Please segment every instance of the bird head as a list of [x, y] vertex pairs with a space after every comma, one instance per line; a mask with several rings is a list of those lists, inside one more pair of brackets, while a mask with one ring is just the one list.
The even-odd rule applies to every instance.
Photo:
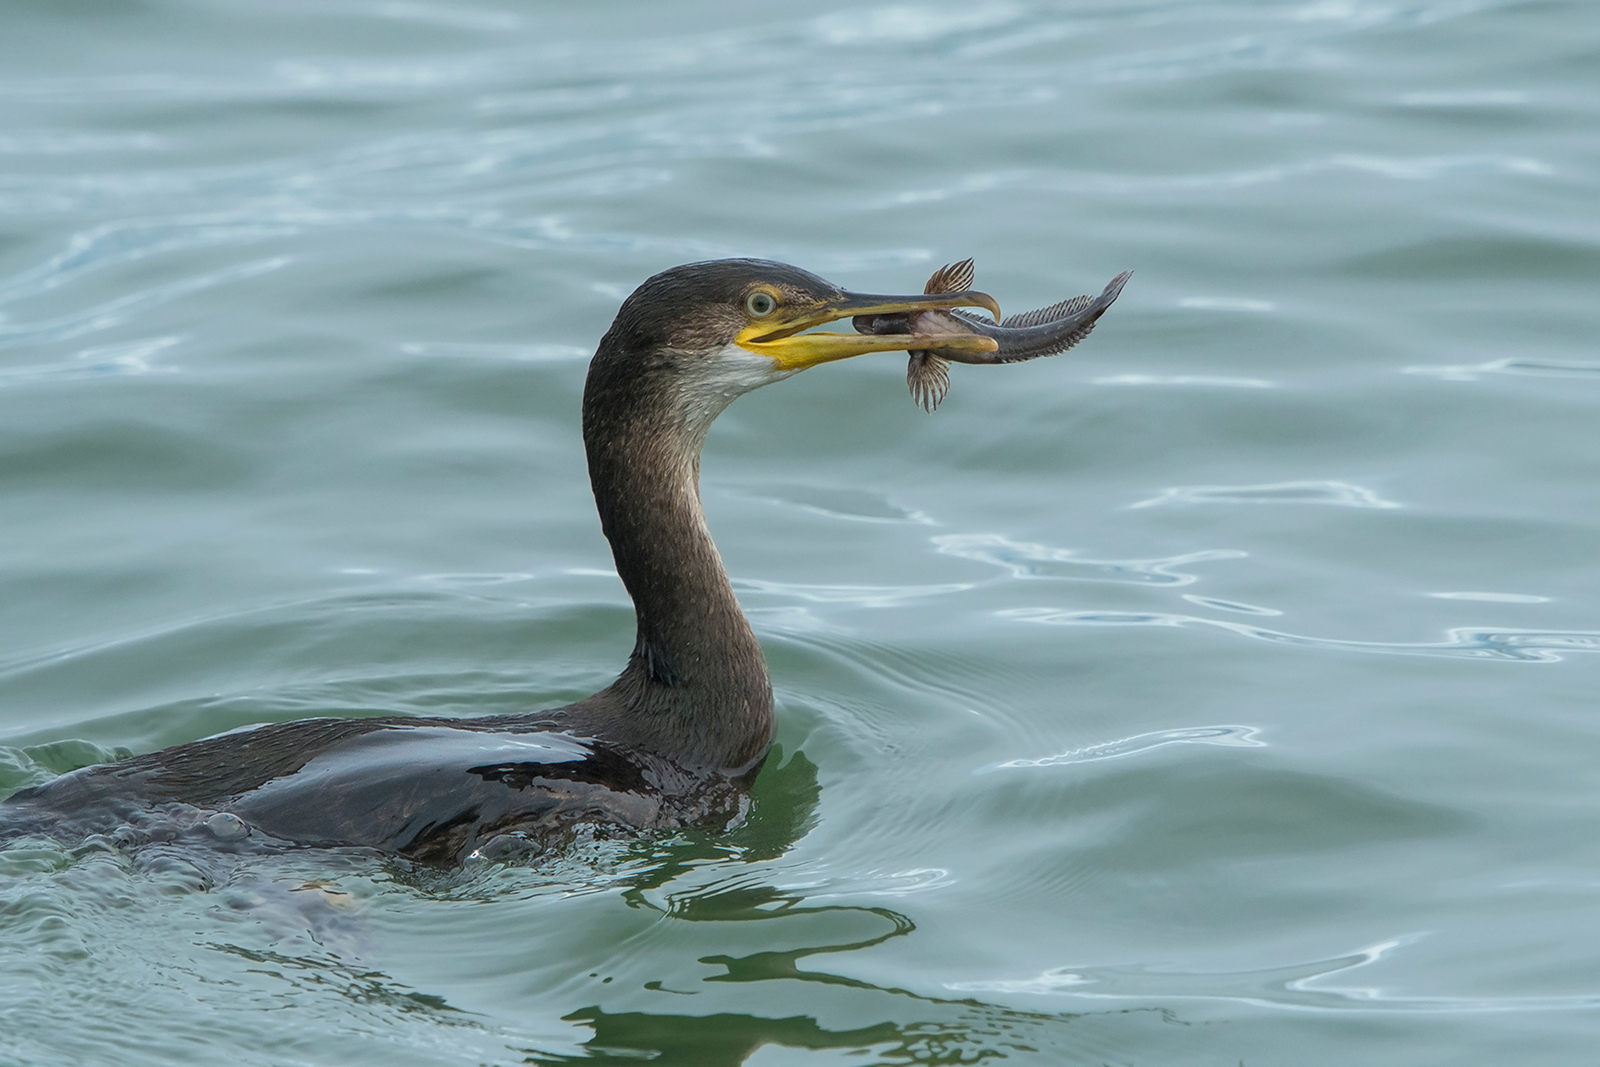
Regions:
[[808, 367], [866, 353], [953, 344], [995, 349], [994, 341], [980, 337], [920, 337], [916, 335], [813, 332], [814, 328], [841, 319], [973, 306], [999, 311], [992, 297], [975, 291], [897, 296], [850, 293], [803, 269], [775, 262], [749, 259], [731, 259], [681, 265], [649, 278], [624, 302], [601, 348], [635, 364], [634, 370], [672, 369], [743, 391], [789, 376]]
[[695, 455], [710, 423], [739, 395], [820, 364], [870, 352], [965, 346], [992, 352], [997, 346], [990, 338], [974, 336], [816, 332], [814, 327], [856, 316], [905, 314], [907, 323], [916, 321], [915, 312], [977, 305], [999, 314], [995, 299], [978, 291], [890, 296], [850, 293], [807, 271], [781, 263], [749, 259], [730, 259], [680, 265], [649, 278], [624, 302], [591, 363], [585, 390], [585, 433], [602, 440], [625, 425], [663, 430], [662, 441], [685, 455]]

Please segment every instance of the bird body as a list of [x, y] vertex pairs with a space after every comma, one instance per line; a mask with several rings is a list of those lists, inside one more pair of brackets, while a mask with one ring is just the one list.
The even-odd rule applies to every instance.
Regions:
[[581, 826], [599, 825], [620, 833], [688, 826], [722, 827], [739, 815], [748, 776], [696, 773], [667, 758], [578, 736], [564, 727], [568, 708], [536, 716], [499, 716], [460, 720], [389, 717], [297, 720], [234, 732], [67, 774], [35, 789], [16, 794], [0, 807], [11, 824], [75, 841], [98, 835], [122, 846], [177, 842], [248, 853], [300, 846], [357, 846], [425, 862], [454, 863], [471, 856], [538, 853], [567, 841]]

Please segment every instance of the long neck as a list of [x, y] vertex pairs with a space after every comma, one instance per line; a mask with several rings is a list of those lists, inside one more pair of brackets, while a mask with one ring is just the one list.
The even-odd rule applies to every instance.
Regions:
[[593, 371], [585, 395], [584, 429], [590, 476], [603, 531], [611, 545], [618, 572], [636, 607], [638, 637], [628, 664], [614, 684], [591, 699], [601, 734], [689, 766], [736, 772], [751, 766], [768, 748], [774, 728], [770, 685], [760, 647], [738, 604], [706, 524], [698, 491], [699, 454], [706, 427], [686, 418], [669, 393], [657, 393], [638, 381], [598, 381]]

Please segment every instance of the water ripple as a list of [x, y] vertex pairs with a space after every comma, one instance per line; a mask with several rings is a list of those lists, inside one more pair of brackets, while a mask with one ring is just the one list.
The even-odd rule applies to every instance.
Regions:
[[12, 324], [0, 322], [0, 348], [35, 343], [65, 340], [118, 325], [134, 315], [177, 298], [227, 283], [255, 277], [280, 269], [293, 261], [291, 256], [280, 256], [238, 264], [134, 292], [72, 314], [31, 323]]
[[812, 32], [826, 45], [864, 45], [878, 50], [886, 42], [919, 42], [955, 37], [1010, 24], [1027, 16], [1017, 3], [999, 2], [955, 5], [898, 5], [851, 10], [847, 13], [830, 14], [817, 19], [811, 25]]
[[1242, 34], [1170, 47], [1133, 51], [1097, 59], [1089, 68], [1096, 80], [1107, 82], [1172, 81], [1202, 77], [1208, 74], [1249, 70], [1292, 69], [1301, 73], [1338, 67], [1340, 60], [1334, 53], [1307, 43], [1263, 34]]
[[1288, 12], [1287, 17], [1296, 22], [1324, 22], [1341, 23], [1352, 29], [1365, 29], [1386, 25], [1423, 25], [1472, 14], [1495, 5], [1489, 0], [1434, 0], [1430, 2], [1412, 2], [1396, 3], [1391, 0], [1315, 0]]
[[484, 359], [539, 363], [565, 363], [586, 361], [592, 354], [592, 349], [584, 346], [550, 343], [529, 343], [525, 344], [472, 342], [405, 342], [398, 347], [407, 355], [433, 357]]
[[1198, 606], [1243, 614], [1262, 616], [1280, 616], [1284, 613], [1277, 609], [1239, 602], [1201, 596], [1193, 594], [1182, 594], [1183, 599]]
[[144, 375], [160, 373], [173, 373], [177, 368], [153, 365], [151, 361], [156, 354], [179, 343], [180, 337], [167, 336], [85, 349], [66, 362], [31, 365], [0, 369], [0, 388], [46, 381], [63, 381]]
[[515, 14], [504, 11], [466, 8], [461, 6], [412, 2], [390, 2], [376, 5], [368, 9], [375, 15], [388, 19], [445, 26], [450, 28], [488, 33], [515, 30], [523, 25], [523, 20]]
[[807, 885], [805, 895], [808, 902], [840, 897], [850, 898], [864, 896], [902, 897], [925, 891], [943, 888], [953, 885], [958, 881], [949, 870], [942, 868], [915, 868], [891, 871], [868, 868], [838, 879], [832, 879], [812, 884], [826, 890], [820, 892]]
[[1588, 1010], [1600, 1005], [1600, 992], [1541, 996], [1432, 996], [1398, 993], [1379, 985], [1329, 981], [1389, 958], [1423, 938], [1422, 933], [1398, 936], [1339, 956], [1278, 967], [1242, 971], [1178, 972], [1144, 965], [1099, 967], [1059, 967], [1029, 978], [947, 983], [945, 987], [956, 991], [1065, 996], [1098, 1000], [1204, 1000], [1236, 1002], [1260, 1007], [1304, 1011], [1348, 1011], [1352, 1010], [1435, 1013]]
[[1519, 106], [1529, 102], [1531, 96], [1527, 92], [1515, 90], [1498, 90], [1472, 89], [1468, 90], [1417, 92], [1402, 93], [1398, 101], [1402, 106], [1424, 108], [1466, 108]]
[[1120, 374], [1093, 378], [1091, 384], [1100, 385], [1169, 386], [1187, 386], [1264, 389], [1276, 387], [1276, 383], [1265, 379], [1238, 377], [1186, 375]]
[[1169, 487], [1158, 496], [1129, 505], [1136, 509], [1168, 504], [1241, 503], [1250, 504], [1313, 504], [1363, 508], [1390, 509], [1404, 506], [1381, 498], [1371, 490], [1350, 483], [1334, 481], [1294, 481], [1290, 482], [1235, 486], [1212, 485]]
[[[905, 203], [937, 202], [965, 195], [989, 194], [1008, 189], [1103, 197], [1123, 197], [1144, 201], [1157, 194], [1193, 192], [1199, 190], [1237, 190], [1350, 171], [1394, 180], [1423, 181], [1472, 174], [1498, 174], [1544, 177], [1556, 174], [1555, 167], [1536, 158], [1485, 153], [1444, 156], [1410, 156], [1340, 155], [1245, 169], [1172, 174], [1097, 173], [1083, 170], [1042, 172], [1014, 170], [973, 175], [964, 174], [941, 185], [906, 190], [887, 200], [869, 201], [869, 206]], [[1227, 301], [1226, 310], [1258, 311], [1267, 309]], [[1016, 99], [1005, 102], [1019, 104], [1039, 102], [1042, 97], [1030, 100]]]
[[731, 583], [736, 592], [756, 593], [787, 597], [813, 603], [845, 604], [876, 608], [898, 606], [909, 601], [970, 590], [976, 587], [974, 583], [953, 583], [917, 586], [911, 585], [889, 586], [810, 584], [743, 578], [734, 578]]
[[0, 304], [7, 304], [55, 289], [91, 269], [141, 260], [158, 255], [191, 249], [233, 245], [292, 235], [299, 227], [284, 220], [269, 221], [234, 213], [106, 223], [70, 237], [64, 251], [0, 284]]
[[1180, 307], [1191, 309], [1248, 312], [1269, 312], [1275, 310], [1275, 304], [1269, 301], [1247, 298], [1208, 297], [1184, 297], [1177, 302]]
[[1021, 608], [998, 611], [999, 617], [1052, 625], [1109, 626], [1211, 627], [1266, 642], [1308, 648], [1417, 656], [1546, 663], [1561, 661], [1563, 653], [1600, 651], [1600, 631], [1569, 631], [1467, 627], [1448, 629], [1445, 641], [1416, 643], [1363, 641], [1298, 635], [1235, 622], [1176, 614], [1097, 611], [1073, 611], [1044, 608]]
[[1532, 359], [1521, 357], [1495, 359], [1479, 364], [1447, 365], [1420, 365], [1404, 367], [1402, 372], [1407, 374], [1433, 376], [1446, 380], [1473, 381], [1485, 375], [1510, 375], [1540, 377], [1585, 378], [1600, 378], [1600, 362]]
[[1340, 154], [1317, 160], [1205, 175], [1182, 176], [1175, 178], [1145, 179], [1146, 185], [1234, 188], [1276, 183], [1292, 178], [1314, 176], [1330, 172], [1351, 171], [1395, 180], [1418, 181], [1462, 174], [1505, 174], [1549, 177], [1556, 172], [1554, 167], [1537, 158], [1490, 153], [1472, 153], [1440, 156], [1391, 156]]
[[724, 490], [746, 499], [789, 507], [829, 517], [869, 523], [908, 523], [930, 526], [939, 525], [932, 517], [922, 511], [901, 506], [882, 493], [842, 487], [788, 484], [762, 487], [760, 491]]
[[992, 769], [1028, 768], [1093, 762], [1136, 755], [1172, 744], [1204, 744], [1237, 747], [1264, 747], [1265, 743], [1255, 739], [1259, 731], [1256, 727], [1225, 725], [1171, 729], [1140, 734], [1040, 758], [1010, 760], [996, 765]]
[[1551, 602], [1551, 597], [1529, 594], [1506, 593], [1478, 591], [1444, 591], [1424, 594], [1430, 597], [1440, 599], [1500, 603], [1517, 603], [1526, 604]]
[[1177, 569], [1195, 563], [1243, 558], [1248, 554], [1237, 550], [1204, 550], [1171, 557], [1139, 560], [1109, 560], [1078, 558], [1074, 550], [1013, 541], [999, 534], [975, 534], [971, 535], [940, 535], [931, 539], [941, 553], [1005, 568], [1014, 578], [1045, 578], [1144, 585], [1182, 586], [1196, 582], [1199, 576]]
[[45, 130], [36, 132], [0, 135], [0, 154], [25, 155], [60, 155], [109, 152], [158, 150], [167, 147], [167, 139], [152, 134], [136, 133], [110, 134], [76, 134]]

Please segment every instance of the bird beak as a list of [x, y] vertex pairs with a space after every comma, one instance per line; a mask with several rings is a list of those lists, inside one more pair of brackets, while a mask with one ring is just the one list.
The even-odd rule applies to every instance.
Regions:
[[804, 307], [781, 307], [774, 315], [746, 326], [736, 337], [736, 343], [747, 350], [769, 356], [781, 370], [792, 371], [869, 352], [926, 349], [954, 349], [977, 352], [994, 352], [999, 347], [993, 339], [975, 335], [944, 334], [921, 336], [914, 333], [869, 335], [826, 332], [803, 333], [816, 326], [845, 318], [863, 315], [893, 315], [974, 306], [988, 309], [1000, 320], [999, 304], [989, 295], [974, 290], [954, 293], [908, 296], [891, 296], [845, 293]]

